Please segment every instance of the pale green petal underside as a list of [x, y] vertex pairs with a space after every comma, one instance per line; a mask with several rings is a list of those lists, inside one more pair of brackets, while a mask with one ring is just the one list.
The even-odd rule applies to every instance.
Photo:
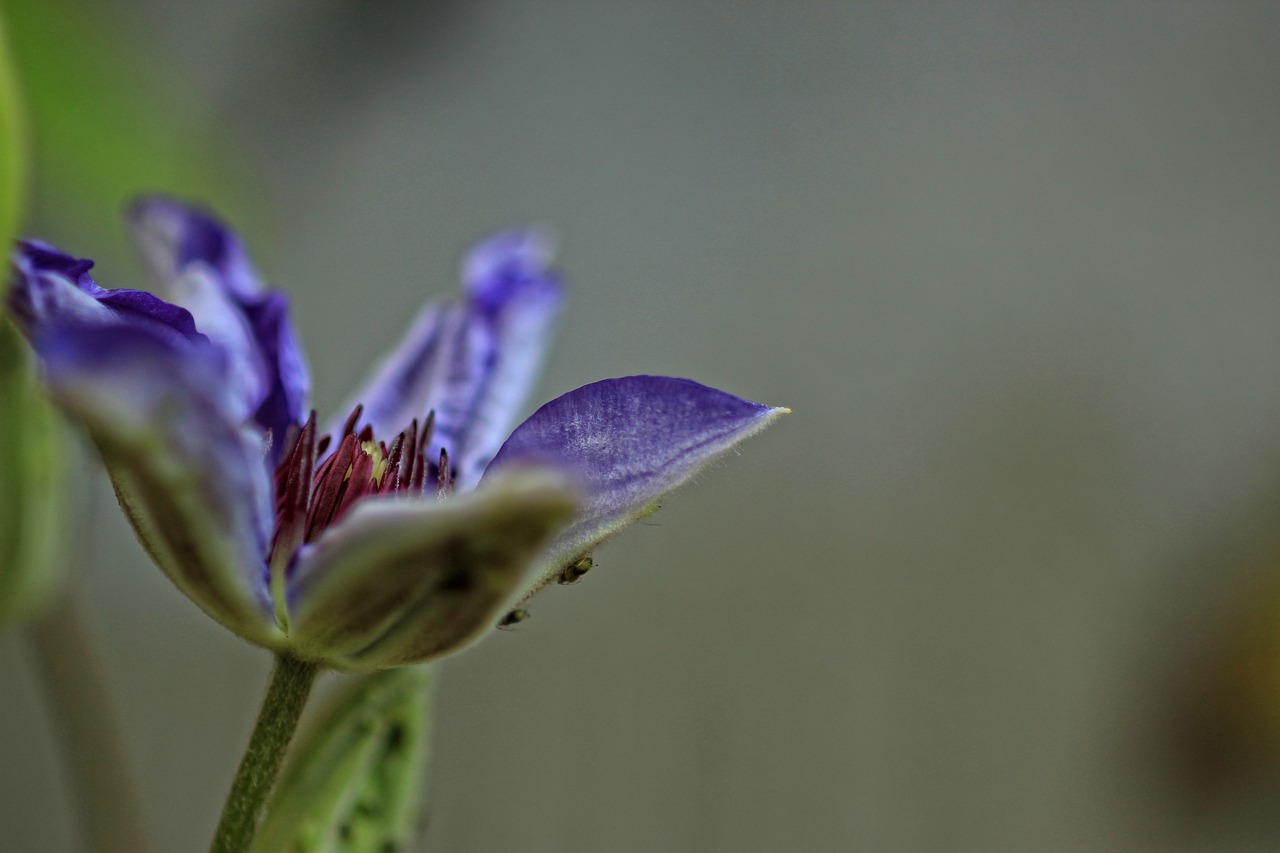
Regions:
[[268, 501], [259, 491], [268, 485], [264, 467], [256, 478], [250, 466], [263, 464], [260, 439], [222, 422], [199, 395], [187, 388], [174, 363], [132, 355], [123, 350], [109, 352], [95, 362], [83, 354], [61, 361], [55, 371], [46, 353], [50, 389], [58, 405], [84, 423], [99, 451], [124, 512], [150, 556], [179, 589], [216, 620], [245, 639], [279, 649], [285, 637], [271, 618], [265, 583], [261, 582], [264, 545], [257, 521]]
[[463, 648], [489, 631], [525, 582], [542, 546], [571, 516], [578, 505], [576, 494], [560, 475], [544, 470], [521, 470], [496, 478], [478, 490], [438, 502], [389, 498], [365, 500], [303, 552], [290, 583], [290, 643], [298, 654], [346, 669], [378, 669], [436, 658]]
[[291, 752], [279, 784], [250, 853], [378, 853], [407, 850], [418, 829], [425, 769], [429, 755], [433, 674], [427, 665], [383, 671], [369, 676], [335, 698], [323, 715]]
[[96, 439], [119, 503], [145, 550], [171, 581], [206, 613], [239, 636], [270, 648], [283, 648], [285, 638], [268, 619], [264, 608], [252, 599], [247, 589], [238, 580], [237, 556], [223, 534], [209, 523], [199, 480], [164, 457], [164, 443], [157, 441], [150, 451], [140, 448], [132, 452], [118, 446], [114, 449], [100, 437]]

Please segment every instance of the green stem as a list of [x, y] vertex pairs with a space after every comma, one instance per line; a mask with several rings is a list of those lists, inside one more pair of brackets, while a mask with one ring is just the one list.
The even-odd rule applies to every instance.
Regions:
[[61, 735], [75, 793], [84, 813], [84, 830], [91, 839], [91, 848], [102, 853], [139, 853], [147, 849], [139, 811], [127, 770], [126, 753], [118, 737], [109, 693], [82, 616], [72, 594], [64, 592], [32, 626], [31, 634], [45, 685], [54, 710], [52, 716]]
[[248, 850], [262, 818], [267, 801], [276, 781], [286, 751], [292, 739], [318, 670], [317, 665], [285, 654], [279, 654], [257, 721], [226, 802], [210, 853], [244, 853]]

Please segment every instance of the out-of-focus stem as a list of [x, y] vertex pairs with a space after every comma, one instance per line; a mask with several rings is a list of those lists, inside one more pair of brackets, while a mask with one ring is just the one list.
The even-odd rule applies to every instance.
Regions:
[[30, 628], [40, 668], [53, 711], [52, 715], [63, 744], [63, 752], [81, 812], [83, 831], [89, 836], [90, 849], [104, 853], [141, 853], [147, 849], [141, 818], [127, 764], [126, 750], [120, 742], [108, 690], [88, 632], [73, 594], [64, 591]]

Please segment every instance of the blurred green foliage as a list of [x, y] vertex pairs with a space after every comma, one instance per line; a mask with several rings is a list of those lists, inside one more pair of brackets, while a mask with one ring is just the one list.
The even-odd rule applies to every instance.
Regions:
[[[57, 534], [57, 506], [62, 467], [56, 448], [60, 424], [37, 389], [24, 341], [0, 310], [0, 623], [33, 610], [53, 585], [55, 573], [55, 538]], [[25, 189], [22, 103], [9, 59], [3, 21], [0, 17], [0, 243], [8, 247], [18, 223]]]
[[[0, 63], [0, 242], [7, 247], [21, 226], [97, 260], [125, 262], [120, 218], [125, 205], [140, 192], [161, 191], [198, 198], [235, 213], [241, 184], [225, 165], [228, 144], [223, 134], [206, 126], [208, 114], [168, 67], [135, 37], [128, 20], [110, 5], [84, 0], [0, 0]], [[0, 308], [0, 619], [10, 619], [36, 609], [55, 581], [56, 543], [60, 528], [57, 512], [67, 448], [63, 427], [37, 388], [26, 346]]]
[[52, 590], [59, 574], [57, 541], [62, 527], [59, 514], [65, 460], [58, 451], [63, 435], [61, 424], [37, 388], [24, 342], [7, 318], [0, 316], [0, 511], [0, 624], [31, 614]]
[[118, 247], [122, 211], [130, 199], [142, 192], [159, 191], [197, 199], [237, 216], [243, 177], [227, 166], [228, 135], [212, 123], [200, 100], [152, 47], [136, 38], [127, 18], [111, 5], [87, 0], [0, 0], [0, 6], [10, 23], [10, 38], [16, 70], [28, 103], [32, 149], [32, 206], [30, 220], [51, 241], [92, 247], [99, 261]]
[[0, 238], [6, 246], [17, 228], [19, 211], [25, 194], [25, 179], [23, 157], [25, 143], [18, 89], [12, 66], [3, 16], [0, 16]]

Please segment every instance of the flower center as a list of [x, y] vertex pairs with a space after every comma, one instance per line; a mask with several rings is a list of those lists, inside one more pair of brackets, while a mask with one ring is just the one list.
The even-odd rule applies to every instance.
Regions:
[[364, 408], [358, 404], [350, 414], [338, 438], [336, 450], [325, 455], [332, 443], [329, 434], [317, 439], [316, 416], [314, 409], [301, 430], [291, 429], [286, 451], [274, 474], [276, 519], [270, 562], [275, 567], [280, 559], [288, 559], [300, 544], [311, 541], [326, 528], [340, 520], [358, 500], [370, 495], [421, 495], [434, 485], [438, 497], [445, 497], [453, 491], [453, 472], [447, 451], [442, 448], [437, 459], [427, 461], [434, 423], [434, 412], [429, 413], [421, 429], [416, 418], [388, 444], [375, 438], [372, 426], [366, 425], [358, 434], [355, 429]]

